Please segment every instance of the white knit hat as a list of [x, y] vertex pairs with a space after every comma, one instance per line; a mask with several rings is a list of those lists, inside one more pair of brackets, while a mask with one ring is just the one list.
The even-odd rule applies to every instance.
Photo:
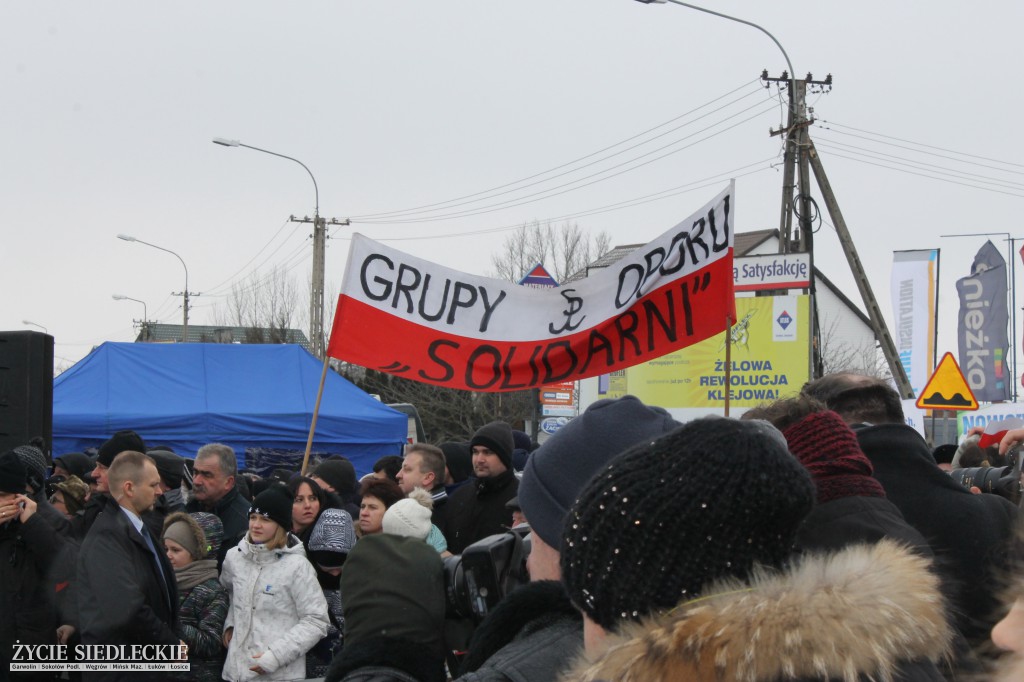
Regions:
[[429, 493], [421, 488], [415, 488], [406, 498], [398, 501], [386, 510], [382, 520], [382, 529], [384, 533], [401, 536], [418, 538], [425, 540], [431, 529], [432, 507], [433, 501]]

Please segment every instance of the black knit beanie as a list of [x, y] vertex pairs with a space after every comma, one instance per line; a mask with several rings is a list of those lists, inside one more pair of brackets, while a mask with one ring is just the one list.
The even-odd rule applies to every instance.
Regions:
[[248, 514], [258, 514], [273, 521], [283, 528], [286, 532], [290, 532], [292, 527], [292, 514], [293, 498], [282, 484], [276, 482], [254, 498], [249, 509]]
[[570, 507], [595, 472], [628, 448], [644, 441], [650, 442], [682, 425], [661, 408], [646, 406], [637, 397], [625, 396], [618, 399], [608, 399], [595, 402], [580, 416], [572, 420], [542, 444], [528, 459], [518, 491], [519, 503], [533, 531], [550, 547], [558, 549], [566, 516]]
[[339, 495], [346, 496], [353, 494], [357, 487], [357, 481], [355, 469], [351, 462], [344, 458], [332, 458], [322, 461], [309, 475], [320, 478], [333, 488]]
[[756, 564], [779, 567], [792, 553], [796, 531], [814, 504], [815, 489], [807, 472], [789, 452], [781, 434], [767, 422], [712, 417], [695, 420], [653, 442], [636, 446], [614, 459], [591, 480], [574, 505], [566, 522], [561, 555], [562, 578], [574, 603], [595, 622], [612, 632], [621, 620], [637, 620], [654, 611], [668, 609], [699, 596], [704, 585], [723, 578], [745, 578]]
[[26, 492], [27, 479], [27, 473], [24, 465], [20, 460], [14, 450], [4, 453], [0, 458], [0, 492], [8, 493], [23, 494]]
[[514, 449], [514, 443], [511, 426], [503, 421], [495, 421], [487, 424], [477, 430], [470, 441], [470, 451], [476, 445], [486, 446], [497, 455], [506, 468], [512, 468], [512, 453]]
[[125, 451], [134, 451], [142, 453], [146, 453], [146, 447], [144, 442], [140, 436], [134, 431], [130, 430], [122, 430], [117, 432], [107, 441], [100, 446], [97, 457], [97, 463], [109, 467], [117, 455]]

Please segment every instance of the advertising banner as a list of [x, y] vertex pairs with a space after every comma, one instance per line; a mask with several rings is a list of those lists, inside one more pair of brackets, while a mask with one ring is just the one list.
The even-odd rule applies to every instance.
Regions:
[[986, 406], [972, 412], [957, 412], [957, 431], [959, 436], [965, 435], [972, 427], [979, 426], [983, 428], [987, 427], [990, 423], [1012, 419], [1024, 420], [1024, 405], [1017, 403], [1000, 403]]
[[1008, 307], [1007, 270], [1005, 261], [991, 241], [987, 241], [975, 256], [970, 275], [957, 281], [956, 285], [960, 301], [958, 331], [959, 365], [975, 398], [979, 401], [995, 402], [1009, 400], [1011, 393], [1010, 379], [1006, 360], [1008, 349]]
[[730, 391], [730, 407], [747, 408], [797, 394], [809, 377], [809, 296], [784, 296], [780, 297], [749, 297], [735, 299], [739, 322], [732, 328], [731, 373], [727, 389], [725, 374], [725, 332], [685, 349], [628, 369], [615, 387], [610, 386], [604, 397], [614, 397], [629, 393], [648, 403], [671, 409], [702, 408], [709, 411], [724, 411], [726, 390]]
[[327, 354], [369, 368], [436, 385], [479, 391], [512, 391], [596, 376], [662, 356], [720, 333], [735, 315], [733, 282], [734, 186], [730, 185], [701, 209], [647, 245], [591, 277], [554, 288], [528, 288], [505, 281], [469, 275], [410, 255], [358, 235], [353, 236]]
[[901, 362], [909, 380], [915, 396], [919, 396], [934, 369], [934, 357], [936, 282], [939, 254], [937, 249], [895, 252], [891, 276], [892, 307], [895, 329], [894, 337]]

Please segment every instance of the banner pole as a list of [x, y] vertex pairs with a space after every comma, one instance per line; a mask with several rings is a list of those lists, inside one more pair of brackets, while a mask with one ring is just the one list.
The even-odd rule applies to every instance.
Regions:
[[300, 471], [300, 475], [306, 475], [311, 449], [318, 417], [319, 410], [324, 389], [330, 358], [325, 352], [323, 367], [313, 413], [308, 437], [302, 464]]
[[731, 335], [732, 319], [728, 314], [726, 317], [726, 349], [725, 386], [724, 409], [724, 416], [729, 418], [730, 414], [731, 373], [731, 349], [732, 339]]

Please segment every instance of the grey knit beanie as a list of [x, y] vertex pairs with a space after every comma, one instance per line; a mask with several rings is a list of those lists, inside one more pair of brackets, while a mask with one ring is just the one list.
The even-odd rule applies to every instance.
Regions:
[[580, 416], [572, 420], [546, 441], [529, 457], [518, 491], [519, 504], [533, 532], [552, 548], [559, 548], [565, 518], [569, 509], [593, 474], [614, 457], [632, 446], [645, 441], [650, 442], [682, 425], [661, 408], [645, 405], [633, 395], [615, 399], [606, 399], [595, 402]]

